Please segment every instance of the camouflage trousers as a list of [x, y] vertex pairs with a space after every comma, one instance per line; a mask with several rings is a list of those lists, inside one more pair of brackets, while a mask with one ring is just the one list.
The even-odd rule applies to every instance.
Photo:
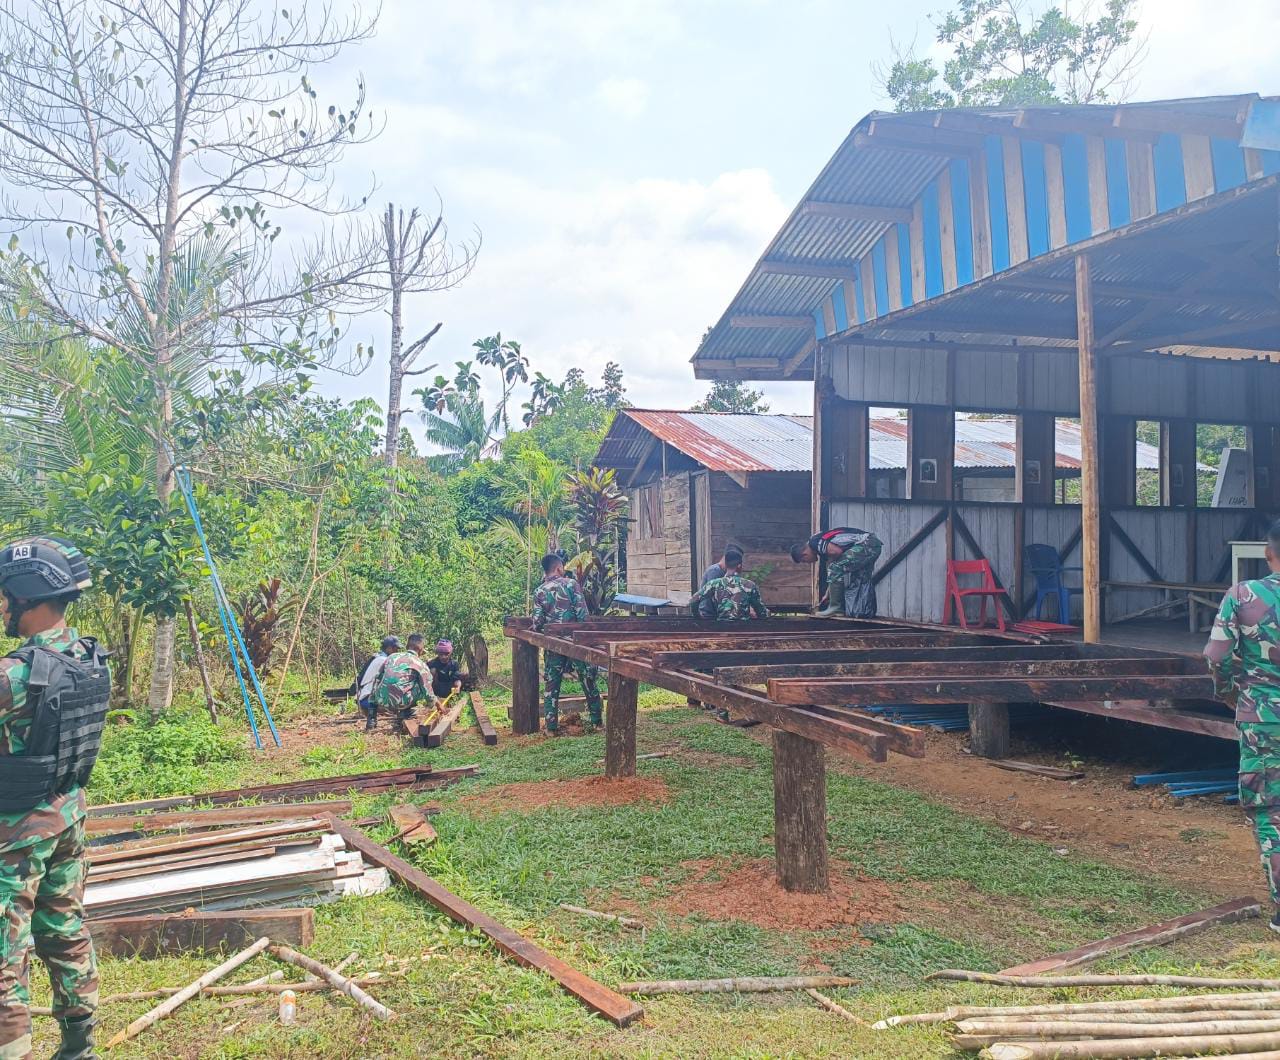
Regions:
[[867, 551], [850, 549], [827, 566], [827, 583], [828, 605], [850, 617], [865, 618], [875, 617], [877, 608], [874, 587], [870, 585], [870, 576], [880, 552], [877, 548], [870, 556]]
[[58, 834], [21, 848], [0, 852], [0, 911], [5, 919], [0, 946], [0, 1060], [23, 1060], [32, 1055], [29, 979], [31, 946], [48, 969], [53, 991], [53, 1014], [57, 1019], [90, 1017], [97, 1007], [99, 987], [95, 957], [89, 932], [83, 923], [84, 855], [84, 824], [78, 823]]
[[589, 719], [594, 724], [601, 724], [603, 705], [597, 682], [598, 667], [547, 650], [544, 654], [544, 714], [548, 728], [553, 731], [558, 725], [558, 704], [563, 676], [571, 667], [582, 684], [587, 703]]
[[1280, 907], [1280, 725], [1270, 724], [1242, 723], [1238, 725], [1240, 737], [1239, 795], [1241, 805], [1253, 825], [1260, 849], [1263, 868], [1267, 877], [1273, 903]]

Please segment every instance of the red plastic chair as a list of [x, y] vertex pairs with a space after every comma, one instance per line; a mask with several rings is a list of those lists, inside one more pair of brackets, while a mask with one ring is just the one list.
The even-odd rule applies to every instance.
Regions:
[[[988, 600], [994, 604], [996, 626], [1002, 632], [1007, 629], [1001, 599], [1010, 600], [1007, 591], [996, 583], [995, 577], [988, 559], [948, 561], [946, 579], [946, 599], [944, 609], [944, 624], [957, 624], [963, 628], [988, 628], [987, 612]], [[965, 608], [965, 600], [970, 597], [978, 597], [981, 603], [976, 626], [971, 626]], [[979, 585], [960, 584], [960, 576], [979, 575], [981, 580]]]

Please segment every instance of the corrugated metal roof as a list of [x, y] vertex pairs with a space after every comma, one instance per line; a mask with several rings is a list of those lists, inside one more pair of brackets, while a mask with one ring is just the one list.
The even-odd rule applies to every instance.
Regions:
[[[1120, 114], [1137, 115], [1145, 122], [1175, 121], [1187, 115], [1199, 121], [1238, 121], [1257, 93], [1136, 103], [1068, 106], [966, 108], [905, 114], [869, 113], [853, 127], [778, 232], [692, 358], [699, 370], [728, 370], [734, 360], [778, 358], [779, 367], [740, 366], [733, 378], [785, 378], [813, 343], [814, 329], [791, 326], [734, 326], [734, 317], [806, 317], [819, 309], [836, 284], [836, 279], [773, 273], [763, 264], [772, 258], [797, 263], [851, 263], [867, 252], [890, 226], [891, 220], [854, 220], [816, 215], [806, 210], [809, 203], [842, 203], [910, 209], [928, 184], [949, 164], [950, 157], [892, 145], [893, 133], [919, 135], [922, 128], [933, 129], [937, 120], [945, 133], [947, 121], [968, 119], [985, 123], [988, 132], [1010, 131], [1026, 115], [1058, 131], [1044, 133], [1050, 141], [1068, 127], [1091, 133], [1109, 127]], [[1033, 296], [1026, 299], [1026, 308], [1039, 324], [1046, 299]], [[872, 124], [890, 138], [885, 143], [872, 134]], [[1048, 343], [1060, 341], [1056, 335], [1041, 336]], [[1174, 275], [1160, 277], [1172, 286]]]
[[619, 412], [595, 459], [598, 465], [619, 466], [618, 461], [631, 457], [631, 467], [642, 458], [646, 440], [627, 428], [628, 422], [666, 443], [710, 470], [732, 472], [784, 471], [809, 472], [812, 464], [812, 417], [763, 414], [709, 413], [667, 410], [624, 409]]
[[[594, 461], [597, 466], [631, 469], [647, 457], [650, 442], [656, 437], [710, 470], [740, 473], [765, 471], [810, 472], [812, 463], [812, 417], [802, 416], [625, 409], [619, 412]], [[957, 417], [955, 428], [955, 466], [962, 469], [1011, 468], [1016, 464], [1016, 419]], [[879, 416], [869, 422], [869, 466], [871, 470], [904, 470], [907, 464], [907, 419]], [[1080, 425], [1069, 420], [1058, 419], [1055, 433], [1056, 465], [1059, 469], [1079, 470], [1081, 463]], [[1158, 448], [1138, 441], [1135, 452], [1136, 468], [1156, 471], [1160, 466]]]
[[[1013, 468], [1017, 459], [1015, 418], [989, 418], [957, 417], [955, 425], [955, 467], [960, 469]], [[871, 470], [904, 470], [907, 463], [907, 419], [878, 417], [871, 420], [869, 426], [869, 466]], [[1056, 467], [1065, 470], [1079, 470], [1081, 466], [1080, 424], [1058, 418], [1055, 431]], [[1138, 441], [1135, 450], [1135, 466], [1142, 470], [1159, 470], [1159, 453], [1157, 447]]]

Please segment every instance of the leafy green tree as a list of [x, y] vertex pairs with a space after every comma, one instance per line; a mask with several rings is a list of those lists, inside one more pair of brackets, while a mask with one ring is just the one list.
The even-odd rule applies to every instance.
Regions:
[[422, 415], [425, 427], [424, 434], [427, 442], [442, 451], [427, 457], [428, 466], [439, 473], [449, 474], [470, 466], [478, 460], [492, 441], [491, 429], [493, 421], [477, 388], [472, 390], [455, 389], [448, 390], [440, 400], [441, 411], [424, 408]]
[[521, 351], [520, 343], [514, 340], [503, 340], [500, 332], [492, 336], [478, 340], [473, 344], [480, 364], [495, 369], [499, 374], [502, 386], [501, 398], [494, 419], [505, 431], [510, 429], [508, 409], [513, 389], [517, 383], [528, 382], [528, 359]]
[[582, 589], [590, 614], [601, 614], [610, 606], [617, 590], [617, 561], [620, 527], [627, 514], [628, 500], [617, 484], [615, 470], [594, 468], [576, 472], [569, 477], [568, 496], [579, 553], [571, 559], [569, 567]]
[[958, 0], [956, 7], [934, 22], [935, 42], [950, 51], [940, 70], [934, 59], [907, 53], [897, 55], [887, 70], [877, 70], [883, 91], [899, 112], [953, 107], [1010, 106], [1056, 103], [1087, 104], [1125, 96], [1144, 54], [1144, 41], [1138, 31], [1137, 0], [1101, 0], [1078, 7], [1073, 14], [1049, 0]]
[[691, 407], [691, 411], [700, 412], [762, 413], [767, 413], [770, 408], [762, 392], [751, 388], [741, 381], [723, 379], [714, 381], [706, 397]]

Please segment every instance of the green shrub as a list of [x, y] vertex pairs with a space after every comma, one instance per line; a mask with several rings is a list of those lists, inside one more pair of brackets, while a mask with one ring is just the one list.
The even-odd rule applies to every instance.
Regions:
[[234, 784], [235, 764], [247, 757], [242, 734], [230, 728], [218, 727], [204, 714], [172, 711], [153, 723], [139, 722], [123, 725], [109, 725], [104, 731], [102, 748], [90, 782], [90, 794], [93, 802], [113, 802], [214, 790]]

